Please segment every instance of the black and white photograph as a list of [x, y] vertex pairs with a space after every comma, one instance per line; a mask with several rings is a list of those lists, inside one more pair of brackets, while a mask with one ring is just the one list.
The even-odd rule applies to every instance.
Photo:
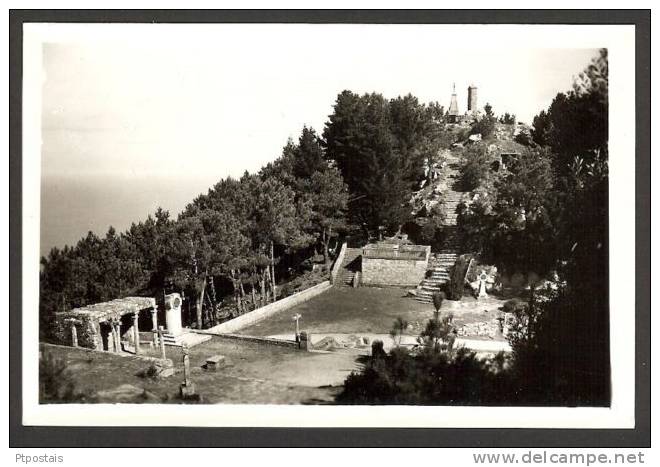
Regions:
[[632, 428], [635, 389], [634, 210], [634, 26], [377, 24], [52, 24], [25, 24], [23, 44], [23, 350], [23, 402], [31, 421], [50, 425], [335, 426]]

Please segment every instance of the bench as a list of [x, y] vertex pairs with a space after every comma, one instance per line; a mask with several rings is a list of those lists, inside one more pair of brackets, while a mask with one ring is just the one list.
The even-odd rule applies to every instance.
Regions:
[[214, 371], [218, 368], [224, 366], [225, 362], [225, 357], [222, 355], [213, 355], [215, 356], [208, 357], [206, 360], [206, 369], [209, 370]]

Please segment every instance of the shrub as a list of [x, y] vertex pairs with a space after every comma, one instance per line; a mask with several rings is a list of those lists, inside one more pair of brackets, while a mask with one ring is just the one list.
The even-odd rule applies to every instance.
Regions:
[[385, 357], [386, 356], [386, 352], [384, 350], [384, 345], [383, 341], [379, 340], [374, 340], [372, 343], [371, 347], [372, 351], [372, 358], [376, 359]]
[[443, 292], [435, 292], [432, 297], [434, 306], [438, 313], [440, 309], [445, 298], [445, 293]]
[[471, 257], [470, 255], [460, 255], [457, 260], [451, 271], [449, 284], [447, 292], [447, 298], [451, 300], [460, 300], [463, 295], [465, 285], [464, 282]]
[[409, 324], [407, 321], [400, 317], [396, 317], [398, 318], [395, 320], [389, 333], [390, 336], [396, 345], [400, 345], [403, 336], [405, 331]]
[[477, 358], [475, 353], [462, 348], [452, 352], [426, 347], [417, 352], [402, 348], [395, 348], [383, 358], [370, 358], [362, 372], [352, 372], [345, 381], [343, 390], [337, 397], [336, 402], [346, 404], [399, 404], [431, 405], [442, 404], [473, 405], [501, 405], [515, 400], [515, 395], [509, 388], [504, 369], [508, 359], [501, 355], [491, 360], [484, 360]]
[[485, 114], [478, 120], [473, 124], [470, 130], [470, 134], [481, 134], [483, 139], [487, 139], [493, 134], [497, 120], [492, 111], [492, 107], [488, 104], [486, 104], [485, 108]]
[[530, 147], [532, 147], [536, 146], [530, 135], [530, 134], [525, 131], [522, 131], [519, 133], [514, 137], [514, 141], [519, 144]]
[[142, 378], [156, 379], [158, 377], [159, 373], [159, 368], [153, 363], [151, 363], [149, 367], [144, 370], [141, 371], [136, 375]]
[[514, 114], [509, 114], [508, 112], [506, 113], [500, 117], [499, 122], [503, 124], [515, 124], [516, 119], [516, 115]]
[[459, 184], [462, 191], [473, 191], [483, 184], [487, 180], [489, 173], [489, 160], [486, 149], [484, 145], [475, 145], [468, 149], [463, 157], [459, 171]]
[[39, 397], [40, 403], [61, 403], [84, 402], [91, 398], [76, 389], [70, 373], [64, 360], [56, 358], [49, 352], [45, 352], [40, 356], [39, 363]]

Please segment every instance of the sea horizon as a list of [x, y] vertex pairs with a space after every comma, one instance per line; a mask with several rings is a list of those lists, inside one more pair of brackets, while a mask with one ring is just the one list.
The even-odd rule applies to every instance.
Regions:
[[77, 174], [53, 174], [41, 176], [40, 257], [47, 255], [53, 247], [62, 248], [66, 245], [73, 246], [90, 231], [103, 238], [111, 225], [118, 232], [124, 232], [134, 223], [146, 220], [149, 214], [153, 215], [159, 206], [168, 211], [172, 218], [176, 218], [181, 211], [200, 194], [205, 193], [223, 177], [219, 175], [214, 182], [209, 175], [197, 178], [159, 175]]

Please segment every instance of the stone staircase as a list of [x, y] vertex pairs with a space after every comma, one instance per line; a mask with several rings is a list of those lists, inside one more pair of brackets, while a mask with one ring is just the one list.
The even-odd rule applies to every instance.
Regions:
[[442, 290], [444, 286], [450, 279], [450, 272], [457, 259], [460, 249], [460, 241], [457, 230], [457, 215], [456, 210], [465, 193], [455, 190], [458, 177], [458, 159], [447, 153], [447, 165], [443, 170], [443, 174], [437, 182], [443, 189], [443, 196], [442, 211], [444, 216], [443, 225], [444, 242], [440, 251], [430, 257], [426, 276], [417, 288], [415, 299], [422, 302], [431, 303], [433, 294]]
[[337, 285], [341, 287], [352, 287], [355, 274], [361, 267], [361, 262], [362, 248], [347, 248], [345, 254], [340, 271], [337, 277]]
[[443, 224], [446, 226], [456, 226], [457, 222], [457, 214], [456, 210], [462, 199], [463, 193], [450, 190], [446, 195], [442, 207], [444, 215], [444, 219]]
[[442, 253], [438, 253], [432, 256], [429, 261], [429, 265], [426, 278], [422, 280], [416, 291], [415, 299], [422, 302], [431, 303], [433, 294], [442, 290], [444, 285], [450, 280], [450, 269], [456, 261], [457, 257], [457, 253], [453, 252], [446, 252]]
[[188, 347], [194, 346], [211, 339], [212, 337], [211, 335], [207, 335], [195, 333], [188, 329], [184, 329], [184, 331], [182, 334], [174, 335], [167, 332], [163, 333], [163, 337], [165, 345], [172, 346], [183, 346], [184, 344]]

